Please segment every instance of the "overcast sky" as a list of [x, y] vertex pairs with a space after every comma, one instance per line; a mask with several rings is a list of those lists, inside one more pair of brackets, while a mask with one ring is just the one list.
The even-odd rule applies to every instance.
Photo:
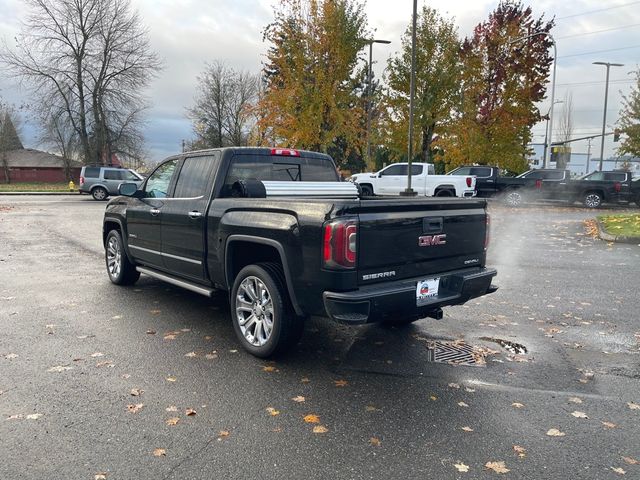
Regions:
[[[272, 18], [273, 0], [131, 0], [149, 29], [152, 48], [163, 58], [165, 68], [147, 91], [152, 107], [148, 112], [145, 133], [150, 160], [157, 161], [180, 150], [182, 139], [191, 138], [191, 128], [184, 109], [192, 103], [197, 76], [203, 69], [206, 62], [223, 61], [236, 68], [259, 72], [267, 46], [262, 40], [262, 29]], [[556, 26], [553, 31], [558, 48], [556, 91], [556, 100], [562, 100], [567, 92], [572, 92], [574, 109], [574, 137], [598, 134], [602, 126], [606, 67], [591, 64], [595, 61], [623, 63], [625, 67], [611, 68], [607, 128], [611, 130], [618, 117], [622, 95], [629, 92], [640, 57], [640, 1], [618, 0], [572, 0], [564, 1], [537, 0], [532, 3], [535, 16], [556, 17]], [[380, 75], [387, 58], [399, 48], [401, 35], [411, 19], [412, 0], [369, 0], [366, 5], [369, 27], [375, 31], [376, 38], [391, 40], [391, 45], [374, 45], [374, 61], [378, 62], [376, 70]], [[439, 10], [443, 15], [454, 18], [462, 37], [470, 35], [474, 26], [486, 18], [498, 2], [483, 0], [435, 0], [426, 2], [419, 0], [419, 8], [425, 3]], [[0, 35], [10, 43], [18, 31], [26, 8], [21, 0], [0, 0]], [[2, 77], [0, 72], [0, 95], [11, 102], [32, 101], [11, 78]], [[25, 117], [23, 128], [23, 141], [27, 147], [35, 147], [35, 128]], [[543, 122], [534, 128], [534, 142], [543, 143], [545, 127]], [[605, 158], [614, 154], [615, 143], [608, 136], [605, 142]], [[573, 143], [574, 152], [587, 152], [587, 142]], [[599, 157], [600, 139], [592, 142], [592, 155]], [[555, 131], [559, 123], [562, 105], [556, 105]], [[548, 100], [539, 107], [545, 113], [551, 104]]]

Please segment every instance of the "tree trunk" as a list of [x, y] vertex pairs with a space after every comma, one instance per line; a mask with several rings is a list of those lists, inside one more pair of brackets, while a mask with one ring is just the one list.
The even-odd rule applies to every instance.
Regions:
[[2, 151], [2, 163], [5, 177], [5, 181], [8, 185], [9, 184], [11, 183], [10, 170], [8, 163], [7, 155], [6, 151]]
[[421, 155], [423, 162], [428, 163], [433, 163], [433, 157], [431, 147], [432, 140], [435, 124], [430, 124], [422, 129], [422, 142]]

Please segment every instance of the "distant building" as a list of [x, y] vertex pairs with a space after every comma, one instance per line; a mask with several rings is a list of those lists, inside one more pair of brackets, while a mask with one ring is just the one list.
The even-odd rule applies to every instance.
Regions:
[[[36, 150], [23, 148], [4, 152], [0, 152], [0, 155], [6, 156], [11, 183], [28, 182], [42, 182], [46, 183], [63, 182], [69, 181], [66, 179], [63, 157], [45, 152]], [[71, 178], [74, 182], [78, 183], [82, 163], [72, 161], [70, 171]], [[0, 182], [7, 183], [6, 175], [4, 168], [0, 168]]]

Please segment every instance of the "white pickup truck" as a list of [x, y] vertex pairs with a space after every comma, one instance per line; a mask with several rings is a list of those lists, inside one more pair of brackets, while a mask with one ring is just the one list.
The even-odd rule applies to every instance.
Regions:
[[[476, 177], [471, 175], [435, 175], [434, 165], [429, 163], [412, 163], [412, 189], [422, 196], [457, 197], [474, 197], [476, 193]], [[407, 187], [408, 163], [394, 163], [375, 173], [363, 173], [352, 175], [350, 181], [359, 184], [364, 195], [397, 195]]]

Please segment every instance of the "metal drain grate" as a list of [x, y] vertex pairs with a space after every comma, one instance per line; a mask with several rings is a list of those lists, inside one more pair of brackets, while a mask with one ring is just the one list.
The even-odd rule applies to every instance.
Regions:
[[439, 341], [429, 341], [427, 346], [428, 352], [428, 360], [434, 362], [455, 365], [478, 366], [482, 366], [486, 364], [483, 353], [474, 347], [460, 341], [452, 342]]

